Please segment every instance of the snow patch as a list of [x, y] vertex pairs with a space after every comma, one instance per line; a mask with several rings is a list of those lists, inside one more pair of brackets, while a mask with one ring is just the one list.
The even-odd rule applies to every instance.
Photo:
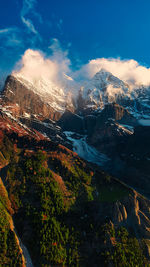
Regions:
[[25, 112], [24, 115], [24, 117], [29, 118], [31, 117], [31, 115]]
[[[107, 162], [110, 160], [105, 154], [99, 152], [93, 147], [87, 144], [86, 140], [87, 136], [83, 135], [77, 135], [76, 133], [68, 131], [65, 131], [64, 133], [69, 141], [71, 141], [71, 142], [73, 146], [73, 151], [77, 153], [80, 157], [90, 162], [92, 162], [100, 166], [102, 166]], [[74, 135], [77, 136], [78, 139], [74, 138]]]
[[9, 92], [13, 94], [14, 95], [15, 95], [13, 91], [9, 89]]
[[127, 125], [122, 124], [118, 124], [119, 129], [120, 128], [125, 132], [131, 135], [132, 134], [134, 133], [134, 127]]

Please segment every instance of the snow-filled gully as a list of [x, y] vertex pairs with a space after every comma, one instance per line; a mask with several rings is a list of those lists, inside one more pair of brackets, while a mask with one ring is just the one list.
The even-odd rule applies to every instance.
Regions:
[[[73, 147], [73, 151], [77, 153], [80, 157], [90, 162], [92, 162], [100, 166], [106, 165], [104, 164], [110, 160], [105, 154], [99, 152], [93, 147], [87, 144], [86, 139], [87, 136], [79, 135], [72, 132], [66, 131], [64, 132], [68, 140], [71, 142]], [[75, 137], [73, 136], [77, 136], [77, 140]]]

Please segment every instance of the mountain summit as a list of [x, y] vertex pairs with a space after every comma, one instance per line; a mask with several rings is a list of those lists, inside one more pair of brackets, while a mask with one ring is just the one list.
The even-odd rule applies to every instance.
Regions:
[[29, 113], [38, 116], [40, 115], [44, 118], [49, 118], [57, 120], [65, 110], [67, 108], [72, 108], [72, 100], [69, 94], [65, 94], [64, 90], [59, 88], [52, 83], [46, 80], [42, 79], [35, 81], [34, 84], [20, 76], [15, 75], [11, 75], [7, 77], [2, 94], [3, 98], [7, 104], [10, 103], [16, 104], [20, 107], [19, 114]]
[[92, 109], [100, 111], [104, 108], [106, 104], [116, 103], [122, 106], [127, 109], [136, 117], [144, 117], [145, 115], [150, 117], [150, 92], [149, 87], [144, 87], [134, 88], [129, 85], [115, 76], [111, 73], [104, 69], [102, 69], [96, 73], [92, 79], [84, 84], [80, 89], [78, 99], [78, 108], [82, 110], [88, 109]]

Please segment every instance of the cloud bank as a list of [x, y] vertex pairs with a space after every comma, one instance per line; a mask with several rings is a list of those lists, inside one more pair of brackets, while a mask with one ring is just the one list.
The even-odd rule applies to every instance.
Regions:
[[22, 57], [21, 62], [19, 62], [19, 66], [18, 70], [13, 73], [20, 75], [31, 82], [34, 83], [41, 79], [48, 80], [60, 87], [64, 85], [64, 81], [68, 81], [70, 87], [73, 86], [79, 88], [83, 81], [86, 81], [92, 78], [96, 73], [102, 69], [102, 68], [111, 73], [125, 82], [131, 85], [133, 88], [142, 85], [146, 86], [150, 85], [150, 68], [147, 68], [141, 65], [136, 61], [132, 59], [130, 60], [125, 60], [110, 58], [108, 59], [104, 58], [100, 58], [91, 60], [86, 64], [82, 66], [79, 70], [72, 71], [71, 66], [71, 62], [68, 56], [68, 51], [63, 51], [57, 39], [53, 39], [53, 42], [49, 48], [51, 52], [51, 56], [45, 56], [43, 52], [36, 50], [29, 49], [25, 51], [24, 55]]
[[89, 61], [89, 63], [81, 67], [81, 68], [78, 72], [77, 70], [76, 76], [79, 75], [82, 79], [82, 76], [84, 80], [85, 78], [89, 79], [92, 78], [95, 74], [103, 68], [104, 69], [116, 76], [125, 82], [126, 82], [131, 85], [136, 86], [143, 84], [142, 85], [146, 86], [150, 84], [150, 68], [147, 68], [141, 65], [136, 61], [132, 59], [130, 60], [124, 60], [112, 58], [108, 59], [104, 58], [97, 58], [99, 59], [94, 59]]
[[67, 51], [63, 51], [61, 48], [57, 39], [53, 39], [51, 46], [48, 47], [51, 51], [51, 56], [47, 57], [46, 57], [42, 51], [34, 50], [30, 49], [26, 50], [23, 56], [22, 57], [21, 61], [18, 62], [16, 66], [18, 70], [14, 70], [13, 74], [20, 76], [22, 76], [26, 79], [35, 84], [36, 83], [41, 79], [51, 81], [51, 82], [57, 84], [55, 85], [60, 85], [62, 80], [65, 78], [64, 73], [70, 74], [70, 65], [71, 63], [67, 55]]

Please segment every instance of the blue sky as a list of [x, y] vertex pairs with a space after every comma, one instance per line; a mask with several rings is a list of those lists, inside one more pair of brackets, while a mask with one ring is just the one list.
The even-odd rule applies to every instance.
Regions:
[[0, 76], [9, 73], [27, 49], [41, 50], [48, 55], [52, 52], [50, 48], [54, 38], [58, 40], [62, 50], [67, 50], [72, 63], [72, 68], [78, 68], [92, 59], [104, 57], [109, 58], [134, 59], [143, 65], [150, 66], [150, 18], [149, 14], [150, 10], [150, 1], [148, 0], [91, 0], [15, 0], [0, 0]]

